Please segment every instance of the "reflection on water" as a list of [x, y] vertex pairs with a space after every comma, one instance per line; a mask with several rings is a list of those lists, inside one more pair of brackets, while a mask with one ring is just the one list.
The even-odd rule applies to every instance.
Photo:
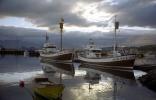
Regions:
[[148, 74], [145, 72], [137, 70], [133, 70], [135, 78], [137, 79], [142, 76]]
[[0, 57], [0, 73], [6, 73], [10, 72], [8, 73], [21, 72], [37, 71], [36, 70], [38, 71], [41, 70], [40, 64], [40, 60], [39, 62], [38, 58], [34, 58], [19, 56], [3, 56], [5, 57]]
[[[44, 62], [43, 67], [44, 65], [44, 69], [46, 69], [45, 74], [49, 79], [50, 80], [58, 83], [60, 82], [64, 84], [66, 86], [65, 87], [62, 98], [64, 100], [85, 100], [83, 99], [92, 100], [114, 100], [119, 99], [117, 100], [123, 99], [128, 100], [135, 99], [128, 96], [130, 95], [134, 95], [132, 91], [137, 87], [137, 83], [136, 83], [134, 75], [133, 70], [118, 70], [106, 69], [102, 67], [96, 66], [81, 65], [79, 66], [76, 64], [67, 64], [57, 63]], [[141, 97], [139, 95], [134, 98], [138, 98], [136, 100]], [[132, 86], [133, 88], [133, 89], [131, 88]]]
[[41, 62], [42, 67], [44, 71], [48, 73], [49, 72], [55, 72], [53, 73], [57, 72], [62, 73], [68, 75], [74, 76], [75, 72], [74, 68], [72, 64], [62, 63], [48, 62]]
[[[111, 82], [110, 83], [106, 82], [102, 82], [102, 80], [99, 84], [99, 80], [101, 80], [101, 75], [97, 73], [98, 74], [93, 74], [90, 76], [86, 70], [73, 70], [74, 68], [73, 64], [51, 63], [51, 69], [49, 68], [50, 66], [44, 66], [44, 69], [48, 68], [48, 74], [46, 69], [46, 71], [44, 71], [46, 76], [48, 77], [50, 81], [54, 81], [58, 83], [63, 83], [65, 85], [65, 89], [62, 96], [63, 100], [85, 100], [83, 99], [94, 100], [102, 98], [101, 99], [103, 100], [103, 98], [107, 98], [107, 96], [111, 99], [112, 98], [111, 93], [112, 95], [112, 90], [111, 81], [113, 80], [105, 79]], [[59, 77], [60, 74], [65, 74], [64, 77]], [[74, 72], [77, 73], [76, 76], [73, 77], [73, 74]], [[66, 72], [67, 70], [65, 69], [68, 69], [68, 73]], [[46, 65], [48, 64], [44, 64], [42, 65]], [[91, 85], [90, 87], [90, 83], [91, 81]], [[107, 95], [105, 93], [108, 92]], [[106, 95], [105, 97], [102, 96]], [[95, 82], [96, 80], [97, 82], [97, 83]], [[59, 80], [61, 79], [62, 81]], [[81, 75], [80, 77], [80, 73]]]
[[41, 71], [32, 71], [30, 72], [24, 72], [18, 73], [20, 72], [8, 73], [0, 73], [0, 81], [2, 85], [2, 83], [5, 84], [12, 83], [16, 83], [20, 81], [18, 80], [24, 80], [29, 79], [33, 77], [39, 76], [40, 75], [44, 73]]
[[[11, 68], [11, 65], [6, 63], [7, 58], [3, 59], [0, 60], [0, 63], [4, 66], [2, 66], [3, 71], [0, 72], [0, 83], [3, 83], [3, 85], [7, 83], [13, 84], [19, 82], [19, 80], [24, 80], [28, 82], [26, 85], [31, 91], [31, 87], [32, 83], [31, 80], [36, 77], [47, 77], [49, 81], [50, 81], [56, 84], [63, 84], [65, 88], [64, 89], [62, 95], [62, 100], [142, 100], [143, 97], [144, 99], [145, 100], [155, 100], [156, 96], [156, 94], [150, 90], [140, 85], [136, 81], [136, 76], [140, 76], [141, 74], [145, 74], [140, 71], [126, 70], [120, 70], [110, 69], [99, 66], [81, 65], [77, 63], [57, 63], [47, 61], [43, 61], [39, 62], [39, 59], [34, 58], [30, 58], [30, 59], [20, 57], [16, 57], [17, 59], [12, 59], [13, 57], [8, 57], [8, 59], [14, 60], [10, 62], [13, 64], [13, 68]], [[24, 99], [22, 98], [28, 98], [28, 93], [30, 97], [32, 96], [26, 91], [20, 89], [16, 87], [3, 88], [1, 84], [0, 85], [0, 99], [3, 100], [9, 100], [13, 98], [17, 100], [27, 100], [29, 99]], [[18, 60], [17, 69], [16, 71], [15, 67], [16, 65], [17, 64], [13, 63], [15, 61]], [[23, 94], [21, 95], [17, 95], [18, 91]], [[10, 98], [6, 95], [9, 95], [12, 94], [12, 97]], [[12, 92], [10, 93], [11, 90], [17, 92]], [[32, 62], [32, 66], [31, 68], [31, 64]], [[21, 59], [22, 61], [19, 60]], [[28, 62], [28, 67], [27, 65]]]

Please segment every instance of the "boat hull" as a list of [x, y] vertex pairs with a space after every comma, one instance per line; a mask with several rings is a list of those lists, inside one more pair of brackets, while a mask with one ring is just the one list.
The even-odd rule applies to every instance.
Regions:
[[60, 100], [60, 99], [62, 95], [62, 93], [65, 87], [63, 84], [57, 84], [49, 80], [49, 78], [43, 77], [36, 77], [38, 78], [34, 78], [33, 82], [32, 80], [32, 85], [30, 87], [32, 91], [29, 92], [32, 92], [33, 100]]
[[[78, 56], [78, 60], [79, 59], [81, 63], [93, 64], [94, 66], [94, 64], [107, 66], [110, 67], [115, 68], [113, 67], [120, 68], [127, 68], [132, 69], [134, 64], [135, 58], [136, 57], [132, 55], [130, 56], [124, 56], [112, 58], [107, 58], [95, 59], [87, 58], [80, 56]], [[119, 67], [116, 67], [117, 66]]]
[[73, 57], [73, 53], [71, 52], [57, 52], [59, 53], [47, 54], [43, 54], [41, 53], [40, 55], [41, 59], [53, 61], [64, 62], [72, 62]]

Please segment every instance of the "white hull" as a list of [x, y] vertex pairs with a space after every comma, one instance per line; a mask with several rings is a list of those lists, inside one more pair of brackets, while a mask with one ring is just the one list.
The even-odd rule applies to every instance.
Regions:
[[80, 56], [78, 56], [78, 59], [82, 62], [93, 64], [107, 65], [110, 66], [133, 66], [134, 65], [135, 57], [134, 55], [129, 55], [127, 56], [114, 57], [106, 58], [87, 58]]
[[50, 61], [64, 62], [72, 62], [73, 54], [72, 52], [68, 51], [60, 51], [62, 52], [50, 53], [40, 53], [40, 54], [41, 59], [52, 60]]

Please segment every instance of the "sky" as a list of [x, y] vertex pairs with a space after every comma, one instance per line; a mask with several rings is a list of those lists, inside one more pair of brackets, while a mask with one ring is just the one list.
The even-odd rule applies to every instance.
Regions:
[[156, 0], [0, 0], [0, 36], [1, 34], [0, 40], [17, 40], [17, 38], [24, 38], [30, 42], [34, 40], [43, 40], [45, 33], [48, 32], [53, 40], [57, 40], [60, 34], [59, 25], [60, 19], [63, 18], [64, 20], [64, 32], [63, 34], [65, 38], [64, 41], [69, 47], [75, 46], [75, 45], [79, 46], [85, 43], [90, 38], [96, 41], [98, 45], [107, 46], [111, 45], [114, 31], [113, 24], [115, 15], [117, 16], [116, 20], [120, 22], [120, 27], [118, 31], [117, 30], [118, 42], [122, 45], [140, 45], [153, 44], [156, 39]]

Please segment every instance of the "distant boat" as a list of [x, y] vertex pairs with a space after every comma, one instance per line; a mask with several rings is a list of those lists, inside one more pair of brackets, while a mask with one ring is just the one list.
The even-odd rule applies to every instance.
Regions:
[[119, 26], [119, 22], [118, 21], [117, 23], [115, 19], [115, 30], [114, 43], [114, 49], [112, 55], [113, 56], [108, 56], [106, 57], [102, 56], [102, 49], [98, 48], [97, 47], [94, 43], [94, 42], [90, 40], [90, 41], [86, 48], [84, 48], [83, 53], [84, 54], [80, 54], [79, 53], [78, 58], [82, 63], [95, 64], [110, 66], [114, 66], [115, 69], [115, 67], [120, 68], [133, 69], [133, 67], [135, 59], [135, 55], [121, 55], [116, 49], [116, 28], [117, 30]]
[[62, 47], [62, 39], [63, 25], [64, 20], [62, 18], [60, 24], [61, 34], [60, 49], [59, 51], [54, 44], [48, 42], [49, 37], [48, 37], [46, 33], [46, 41], [43, 46], [42, 50], [40, 50], [40, 57], [44, 59], [48, 58], [49, 59], [54, 60], [52, 61], [67, 62], [72, 62], [73, 56], [73, 52], [68, 50], [63, 50]]
[[24, 57], [30, 56], [29, 55], [29, 51], [25, 50], [24, 53]]

